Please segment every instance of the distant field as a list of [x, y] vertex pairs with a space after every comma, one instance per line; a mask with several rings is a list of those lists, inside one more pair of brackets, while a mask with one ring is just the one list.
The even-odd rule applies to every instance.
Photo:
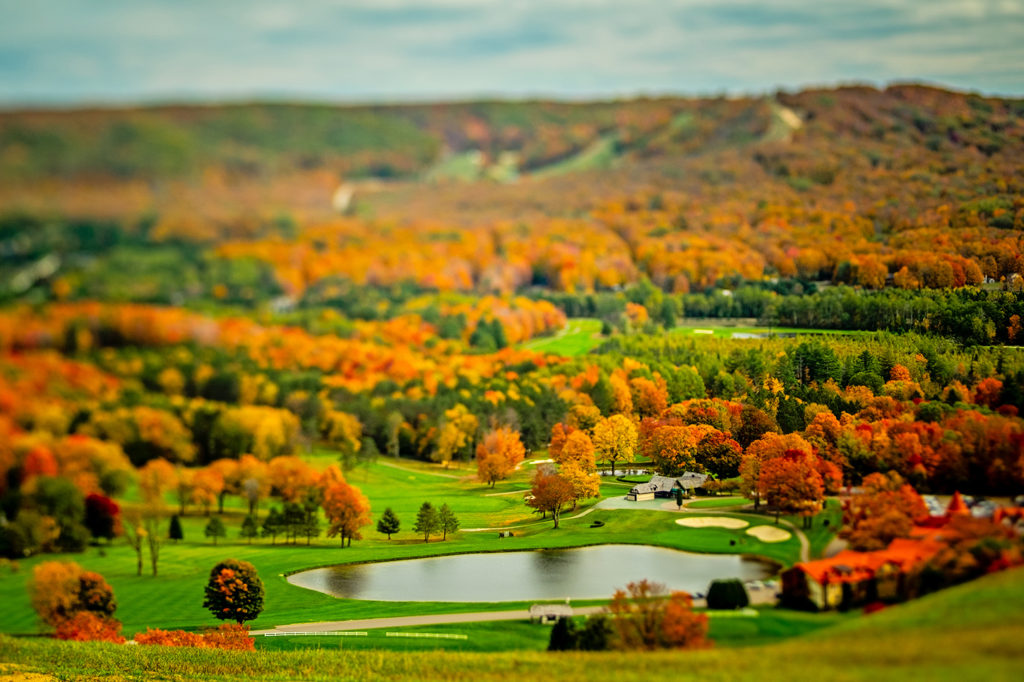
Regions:
[[542, 167], [530, 175], [536, 178], [541, 179], [569, 173], [591, 170], [605, 169], [611, 167], [619, 157], [616, 150], [617, 142], [617, 136], [612, 135], [599, 138], [576, 154], [564, 160]]
[[601, 344], [602, 340], [600, 336], [601, 324], [600, 320], [589, 318], [575, 318], [569, 320], [565, 328], [554, 336], [535, 339], [523, 344], [523, 348], [535, 351], [556, 354], [570, 357], [584, 354], [592, 350]]
[[724, 325], [713, 319], [710, 319], [706, 322], [674, 327], [668, 333], [685, 335], [706, 336], [713, 336], [721, 338], [735, 338], [738, 334], [743, 339], [743, 335], [764, 336], [771, 334], [807, 335], [812, 334], [860, 335], [873, 333], [868, 331], [799, 328], [785, 327], [737, 326]]
[[[571, 357], [586, 354], [601, 344], [604, 339], [600, 336], [601, 320], [590, 318], [571, 318], [563, 330], [554, 336], [537, 338], [522, 344], [521, 348]], [[713, 336], [719, 338], [733, 338], [737, 335], [758, 337], [773, 334], [801, 335], [808, 334], [861, 335], [873, 333], [868, 331], [858, 331], [780, 327], [736, 326], [725, 324], [715, 318], [675, 327], [667, 333], [682, 335], [703, 336]]]

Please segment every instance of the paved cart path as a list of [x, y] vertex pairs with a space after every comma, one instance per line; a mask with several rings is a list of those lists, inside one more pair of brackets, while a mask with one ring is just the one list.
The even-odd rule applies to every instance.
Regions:
[[[301, 632], [325, 632], [403, 627], [508, 620], [525, 620], [530, 618], [528, 609], [503, 611], [480, 612], [410, 616], [339, 621], [331, 621], [294, 624], [278, 626], [272, 629], [251, 631], [252, 635], [283, 634]], [[603, 606], [573, 608], [574, 615], [588, 615], [600, 612]]]

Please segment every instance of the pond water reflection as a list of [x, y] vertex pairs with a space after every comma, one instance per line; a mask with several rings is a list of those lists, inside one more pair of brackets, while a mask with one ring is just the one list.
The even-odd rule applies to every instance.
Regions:
[[475, 602], [605, 598], [629, 582], [645, 578], [665, 584], [671, 589], [705, 593], [709, 582], [716, 578], [764, 579], [774, 574], [776, 568], [768, 562], [738, 556], [694, 554], [660, 547], [628, 545], [603, 545], [595, 547], [461, 555], [339, 566], [309, 570], [287, 577], [290, 583], [343, 598], [389, 601], [434, 601]]

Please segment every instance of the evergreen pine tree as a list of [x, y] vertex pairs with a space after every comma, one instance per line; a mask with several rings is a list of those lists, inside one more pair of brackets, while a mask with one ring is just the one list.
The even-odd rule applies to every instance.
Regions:
[[414, 532], [421, 533], [424, 535], [424, 541], [429, 543], [429, 536], [440, 529], [440, 516], [437, 510], [428, 502], [424, 502], [417, 514], [417, 518], [413, 528]]
[[439, 524], [443, 534], [443, 540], [445, 540], [448, 533], [454, 533], [459, 527], [460, 523], [449, 506], [445, 502], [439, 510]]
[[259, 530], [256, 518], [252, 515], [247, 515], [241, 527], [240, 536], [249, 540], [247, 541], [251, 544], [253, 538], [258, 536]]
[[206, 537], [212, 538], [215, 546], [217, 543], [217, 538], [226, 536], [226, 530], [224, 525], [219, 516], [212, 516], [204, 531]]
[[378, 532], [386, 534], [389, 540], [391, 534], [399, 532], [400, 526], [400, 520], [390, 507], [386, 508], [378, 522], [377, 527]]
[[168, 537], [176, 543], [184, 538], [183, 531], [180, 521], [179, 516], [175, 514], [171, 517]]
[[272, 507], [263, 523], [261, 533], [263, 537], [272, 536], [272, 544], [276, 544], [276, 536], [283, 531], [283, 518], [279, 509]]

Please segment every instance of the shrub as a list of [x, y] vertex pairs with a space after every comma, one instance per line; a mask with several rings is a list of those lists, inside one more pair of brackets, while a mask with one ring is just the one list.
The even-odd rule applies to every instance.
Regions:
[[209, 609], [214, 616], [222, 620], [234, 620], [240, 624], [245, 621], [255, 619], [263, 609], [264, 595], [264, 588], [255, 568], [251, 563], [234, 559], [227, 559], [217, 564], [211, 571], [209, 580], [205, 590], [204, 608]]
[[117, 643], [122, 643], [126, 640], [120, 633], [122, 626], [120, 622], [113, 618], [88, 611], [81, 611], [57, 624], [56, 635], [57, 639], [76, 641], [103, 641]]
[[227, 650], [254, 650], [254, 641], [249, 635], [248, 629], [245, 625], [231, 624], [224, 624], [219, 627], [206, 630], [203, 634], [179, 630], [164, 630], [148, 627], [146, 632], [137, 634], [134, 640], [141, 645], [154, 645], [178, 647], [209, 648]]
[[707, 596], [707, 605], [708, 609], [727, 610], [743, 608], [749, 605], [749, 597], [745, 587], [740, 579], [716, 579], [710, 584]]
[[54, 627], [82, 612], [91, 612], [99, 616], [112, 616], [117, 607], [112, 588], [106, 582], [100, 574], [83, 571], [79, 565], [73, 562], [49, 561], [39, 564], [34, 568], [29, 590], [33, 607], [44, 622]]
[[603, 651], [609, 649], [612, 632], [607, 616], [600, 614], [596, 614], [587, 618], [583, 628], [578, 631], [576, 637], [577, 648], [586, 651]]
[[562, 617], [558, 619], [552, 628], [549, 640], [548, 651], [561, 651], [572, 650], [577, 647], [577, 636], [575, 624], [571, 619]]
[[136, 634], [134, 640], [141, 645], [155, 645], [181, 647], [204, 647], [203, 636], [198, 633], [175, 630], [169, 631], [156, 628], [148, 628], [145, 633]]
[[249, 627], [239, 624], [224, 624], [216, 628], [209, 629], [204, 633], [203, 639], [206, 647], [227, 650], [245, 650], [250, 651], [254, 650], [254, 640], [249, 634]]

